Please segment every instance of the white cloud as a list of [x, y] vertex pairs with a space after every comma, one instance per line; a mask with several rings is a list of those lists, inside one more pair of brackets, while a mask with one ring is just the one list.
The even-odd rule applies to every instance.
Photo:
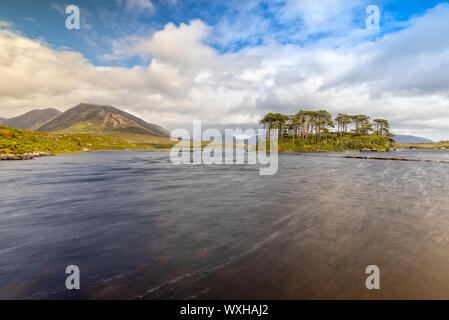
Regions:
[[52, 2], [51, 4], [50, 2], [50, 8], [52, 8], [52, 9], [57, 11], [58, 12], [62, 15], [63, 15], [67, 14], [65, 12], [65, 8], [60, 4], [56, 2]]
[[181, 64], [185, 66], [195, 66], [202, 64], [215, 58], [215, 51], [201, 42], [209, 35], [210, 28], [199, 20], [192, 20], [189, 25], [182, 23], [178, 27], [171, 23], [167, 24], [163, 30], [157, 32], [151, 37], [147, 39], [142, 39], [137, 43], [132, 52], [149, 57], [154, 57], [168, 63], [177, 64]]
[[15, 25], [11, 22], [5, 21], [1, 21], [0, 19], [0, 29], [12, 29], [14, 26]]
[[225, 125], [255, 125], [264, 113], [273, 111], [291, 114], [302, 108], [325, 108], [332, 112], [362, 113], [390, 119], [395, 133], [421, 135], [436, 139], [449, 139], [449, 76], [447, 72], [449, 65], [449, 41], [446, 35], [449, 25], [449, 5], [441, 5], [411, 22], [409, 28], [389, 34], [372, 42], [364, 40], [355, 45], [351, 38], [339, 43], [345, 44], [335, 48], [335, 39], [324, 40], [308, 46], [300, 46], [267, 41], [264, 45], [246, 48], [234, 53], [220, 54], [204, 42], [213, 36], [213, 29], [198, 19], [178, 26], [170, 23], [150, 37], [133, 39], [123, 43], [121, 55], [139, 54], [148, 60], [148, 65], [130, 68], [112, 67], [95, 67], [79, 53], [53, 50], [44, 43], [30, 39], [10, 30], [0, 29], [0, 115], [9, 117], [34, 108], [55, 107], [64, 110], [81, 102], [108, 104], [123, 108], [149, 121], [173, 128], [198, 118], [210, 124]]
[[125, 3], [125, 7], [126, 9], [131, 11], [135, 10], [139, 12], [148, 12], [153, 13], [157, 10], [156, 9], [151, 0], [118, 0], [119, 2], [123, 2]]

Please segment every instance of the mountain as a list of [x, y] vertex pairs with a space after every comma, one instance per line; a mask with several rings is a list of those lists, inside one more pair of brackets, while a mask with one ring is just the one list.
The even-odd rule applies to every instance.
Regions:
[[0, 125], [1, 125], [7, 120], [5, 118], [1, 118], [0, 116]]
[[428, 143], [432, 143], [435, 142], [431, 140], [426, 138], [409, 135], [394, 135], [393, 139], [394, 139], [396, 143], [401, 144], [419, 144]]
[[40, 110], [33, 110], [19, 116], [5, 120], [1, 125], [7, 126], [12, 128], [30, 130], [35, 130], [50, 121], [62, 114], [62, 112], [58, 110], [51, 108]]
[[167, 137], [170, 135], [168, 131], [157, 125], [148, 123], [141, 119], [111, 106], [96, 105], [82, 103], [66, 111], [56, 118], [42, 126], [36, 131], [49, 132], [80, 133], [89, 133], [97, 135], [114, 136], [123, 136], [127, 134]]

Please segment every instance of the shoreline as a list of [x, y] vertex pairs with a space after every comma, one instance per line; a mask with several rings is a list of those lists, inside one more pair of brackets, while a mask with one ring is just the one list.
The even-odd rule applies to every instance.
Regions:
[[52, 156], [51, 154], [43, 152], [31, 152], [33, 153], [13, 154], [0, 154], [0, 161], [3, 160], [7, 161], [8, 160], [31, 160], [35, 158], [40, 157]]
[[[19, 154], [0, 154], [0, 161], [17, 160], [30, 160], [41, 157], [53, 156], [65, 154], [72, 154], [94, 152], [120, 152], [127, 151], [150, 152], [170, 152], [170, 149], [162, 148], [163, 149], [152, 148], [147, 149], [126, 149], [116, 150], [112, 149], [96, 150], [85, 150], [78, 152], [52, 154], [44, 152], [35, 152]], [[352, 155], [335, 156], [335, 157], [352, 159], [381, 160], [406, 161], [425, 162], [436, 162], [449, 163], [449, 161], [439, 160], [421, 159], [397, 157], [364, 156]], [[331, 153], [354, 152], [369, 152], [388, 153], [403, 150], [409, 150], [407, 149], [394, 149], [392, 150], [351, 150], [337, 151], [315, 150], [293, 151], [279, 151], [279, 153], [286, 154], [299, 154], [322, 153]], [[435, 149], [419, 149], [422, 150], [442, 150], [435, 147]]]
[[124, 149], [116, 150], [112, 149], [96, 150], [85, 150], [77, 152], [73, 152], [63, 153], [52, 154], [44, 152], [36, 152], [17, 154], [0, 154], [0, 161], [17, 160], [30, 160], [41, 157], [54, 156], [68, 154], [76, 154], [94, 152], [112, 152], [135, 151], [139, 151], [141, 152], [153, 150], [154, 149], [151, 148], [147, 149]]
[[444, 163], [449, 163], [449, 160], [445, 160], [427, 159], [410, 158], [398, 157], [390, 157], [370, 156], [364, 156], [346, 155], [341, 156], [344, 158], [351, 159], [357, 159], [376, 160], [380, 160], [401, 161], [422, 162]]

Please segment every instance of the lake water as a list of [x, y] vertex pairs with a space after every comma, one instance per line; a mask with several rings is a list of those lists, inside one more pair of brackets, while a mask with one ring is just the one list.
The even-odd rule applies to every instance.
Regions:
[[[253, 298], [287, 299], [360, 298], [449, 298], [449, 164], [347, 159], [316, 155], [280, 154], [278, 174], [260, 177], [258, 167], [249, 165], [193, 165], [177, 166], [170, 163], [168, 153], [140, 152], [129, 151], [75, 154], [41, 158], [30, 161], [0, 161], [0, 299], [103, 299], [107, 298], [144, 299], [224, 298], [228, 299]], [[449, 151], [411, 151], [390, 152], [388, 156], [449, 160]], [[74, 264], [81, 269], [81, 290], [65, 290], [65, 267]], [[367, 290], [365, 269], [369, 264], [380, 267], [380, 290]]]

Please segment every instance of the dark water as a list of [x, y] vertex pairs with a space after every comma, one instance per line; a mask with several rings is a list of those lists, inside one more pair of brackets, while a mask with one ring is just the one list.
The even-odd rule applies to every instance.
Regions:
[[[259, 176], [258, 166], [240, 165], [214, 166], [198, 165], [176, 166], [169, 162], [169, 153], [131, 152], [100, 152], [50, 157], [27, 161], [0, 161], [0, 299], [80, 298], [87, 299], [116, 298], [136, 299], [199, 298], [269, 298], [273, 299], [338, 298], [449, 298], [449, 164], [347, 159], [291, 154], [280, 155], [279, 173], [274, 176]], [[81, 271], [81, 291], [65, 290], [65, 267], [72, 264], [79, 266]], [[373, 264], [379, 266], [381, 273], [381, 290], [368, 291], [365, 287], [365, 267]], [[449, 151], [398, 151], [387, 155], [432, 159], [449, 159]]]

